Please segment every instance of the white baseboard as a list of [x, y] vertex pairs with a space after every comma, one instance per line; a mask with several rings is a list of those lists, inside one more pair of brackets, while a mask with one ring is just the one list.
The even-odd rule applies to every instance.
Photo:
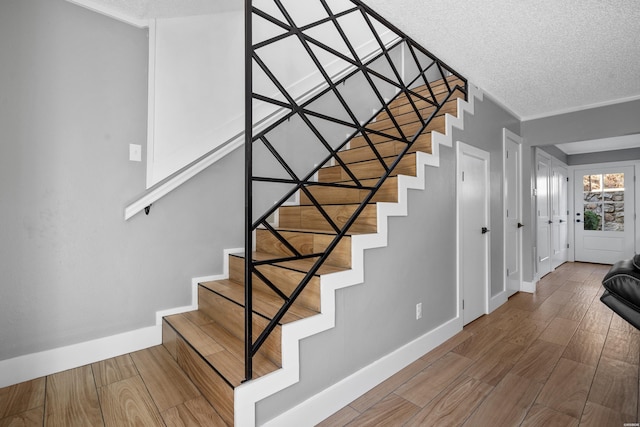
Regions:
[[507, 302], [508, 296], [506, 295], [508, 295], [506, 291], [503, 291], [498, 294], [494, 296], [489, 299], [489, 309], [487, 314], [491, 313], [492, 312], [502, 305]]
[[199, 282], [215, 280], [228, 277], [227, 271], [222, 275], [196, 278], [192, 279], [192, 305], [174, 308], [156, 312], [156, 325], [84, 342], [0, 361], [0, 388], [16, 384], [104, 360], [158, 345], [162, 343], [162, 317], [197, 309], [197, 286]]
[[161, 324], [90, 341], [17, 357], [11, 359], [0, 361], [0, 388], [85, 365], [157, 345], [161, 343]]
[[[432, 154], [418, 152], [416, 158], [416, 176], [398, 176], [398, 199], [396, 203], [385, 202], [377, 203], [377, 233], [352, 236], [352, 261], [350, 270], [321, 276], [321, 302], [322, 312], [318, 315], [285, 325], [282, 329], [282, 369], [239, 386], [234, 390], [235, 426], [255, 427], [255, 409], [256, 403], [299, 381], [299, 341], [305, 338], [335, 326], [335, 290], [364, 282], [364, 250], [387, 246], [389, 217], [408, 216], [408, 189], [422, 190], [426, 187], [425, 166], [439, 166], [439, 145], [453, 147], [452, 136], [453, 128], [463, 128], [465, 114], [473, 114], [476, 100], [482, 100], [482, 92], [473, 85], [469, 85], [469, 102], [458, 99], [458, 116], [445, 115], [445, 133], [432, 132]], [[460, 316], [444, 324], [372, 365], [364, 370], [365, 374], [356, 373], [316, 396], [310, 398], [311, 406], [304, 403], [271, 421], [266, 425], [306, 425], [313, 419], [320, 421], [425, 353], [463, 328]], [[451, 322], [458, 326], [451, 334], [444, 333], [442, 341], [438, 341], [439, 331]], [[412, 359], [406, 356], [415, 348], [419, 354]]]
[[288, 427], [313, 426], [325, 419], [377, 385], [413, 362], [462, 330], [462, 319], [458, 317], [451, 320], [362, 369], [319, 393], [302, 403], [264, 424], [265, 427], [271, 426]]
[[532, 281], [534, 282], [526, 282], [524, 281], [522, 282], [520, 291], [530, 293], [535, 293], [536, 289], [537, 280]]

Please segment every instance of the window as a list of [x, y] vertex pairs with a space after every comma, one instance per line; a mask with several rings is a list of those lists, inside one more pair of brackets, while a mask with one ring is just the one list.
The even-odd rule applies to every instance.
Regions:
[[613, 174], [583, 175], [584, 225], [584, 230], [601, 231], [624, 231], [624, 221], [625, 217], [624, 202], [624, 173], [611, 173]]

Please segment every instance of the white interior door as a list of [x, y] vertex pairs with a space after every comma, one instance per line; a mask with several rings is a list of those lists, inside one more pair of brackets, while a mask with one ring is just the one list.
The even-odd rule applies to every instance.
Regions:
[[506, 270], [505, 285], [508, 297], [521, 290], [522, 276], [522, 237], [521, 208], [522, 204], [521, 191], [522, 187], [521, 166], [521, 138], [505, 129], [503, 150], [504, 158], [504, 186], [505, 226], [504, 234], [505, 238], [504, 253]]
[[552, 267], [551, 262], [551, 211], [550, 188], [551, 164], [551, 157], [540, 151], [536, 153], [536, 203], [537, 237], [536, 241], [537, 255], [537, 267], [538, 277], [542, 277], [550, 272]]
[[552, 187], [551, 197], [552, 203], [552, 225], [551, 229], [552, 235], [551, 239], [552, 247], [552, 269], [556, 268], [568, 260], [568, 169], [563, 165], [559, 165], [553, 164]]
[[489, 277], [489, 247], [490, 243], [489, 230], [489, 153], [459, 142], [458, 147], [458, 199], [460, 274], [463, 325], [469, 323], [487, 312]]
[[612, 264], [619, 260], [630, 258], [634, 255], [635, 247], [634, 237], [635, 233], [635, 200], [634, 167], [593, 166], [588, 168], [582, 168], [574, 170], [575, 188], [575, 260], [580, 261], [607, 264]]

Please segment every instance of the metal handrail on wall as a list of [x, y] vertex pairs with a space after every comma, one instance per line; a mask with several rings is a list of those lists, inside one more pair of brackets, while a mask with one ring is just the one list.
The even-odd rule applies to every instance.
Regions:
[[[245, 223], [245, 376], [248, 381], [253, 377], [252, 359], [293, 304], [399, 163], [454, 91], [459, 90], [467, 97], [467, 82], [464, 78], [359, 0], [304, 0], [321, 7], [322, 15], [299, 26], [285, 5], [290, 0], [245, 0]], [[317, 253], [303, 254], [286, 239], [270, 221], [274, 214], [298, 193], [303, 193], [333, 230], [335, 236], [325, 249]], [[285, 41], [298, 41], [322, 79], [322, 84], [311, 93], [296, 97], [263, 58], [262, 51]], [[322, 149], [323, 156], [311, 162], [314, 166], [300, 174], [272, 140], [272, 134], [295, 117]], [[343, 225], [336, 224], [310, 191], [313, 185], [366, 190], [366, 195]], [[362, 136], [385, 172], [374, 185], [364, 185], [354, 172], [338, 155], [355, 136]], [[282, 299], [282, 306], [254, 341], [253, 320], [253, 279], [254, 275]], [[295, 289], [287, 295], [259, 267], [294, 260], [308, 260], [314, 262]], [[359, 120], [353, 106], [357, 101], [342, 94], [339, 88], [357, 76], [363, 79], [380, 106], [367, 120]], [[269, 232], [291, 255], [265, 260], [253, 260], [254, 234], [259, 228]], [[389, 109], [390, 102], [404, 95], [420, 124], [418, 132], [407, 136]], [[371, 32], [374, 49], [362, 55], [349, 39], [343, 26], [347, 17], [355, 17]], [[256, 214], [255, 183], [280, 185], [287, 188], [275, 204]], [[373, 135], [405, 143], [402, 151], [390, 164], [383, 158], [372, 139]], [[280, 111], [269, 125], [254, 133], [254, 105], [256, 101]], [[320, 169], [329, 165], [339, 165], [351, 180], [341, 183], [319, 182], [314, 178]], [[256, 144], [261, 144], [262, 154], [267, 153], [278, 171], [269, 176], [257, 174], [254, 168]], [[347, 117], [339, 117], [313, 110], [310, 105], [327, 95], [338, 102]], [[329, 25], [339, 36], [341, 49], [329, 45], [315, 36], [319, 27]], [[314, 122], [320, 120], [349, 130], [348, 136], [337, 141], [335, 135], [327, 136]], [[278, 30], [263, 40], [254, 41], [254, 18]], [[327, 53], [347, 67], [338, 73], [331, 74], [316, 52]], [[271, 90], [277, 89], [276, 94], [259, 93], [254, 84], [254, 68], [269, 80]], [[393, 126], [385, 131], [373, 129], [369, 126], [378, 114], [385, 111]], [[440, 98], [433, 92], [431, 82], [444, 80], [447, 95]], [[412, 66], [400, 68], [391, 55], [403, 48], [403, 58]], [[416, 101], [422, 101], [435, 107], [427, 117], [423, 117]], [[381, 87], [394, 89], [395, 94], [387, 100]], [[456, 76], [462, 84], [450, 85], [447, 76]], [[383, 42], [381, 30], [387, 35], [392, 34], [391, 41]], [[415, 69], [415, 76], [405, 76], [407, 68]], [[427, 87], [427, 92], [417, 92], [416, 87]], [[273, 13], [265, 11], [267, 4]], [[382, 63], [387, 72], [379, 69]]]

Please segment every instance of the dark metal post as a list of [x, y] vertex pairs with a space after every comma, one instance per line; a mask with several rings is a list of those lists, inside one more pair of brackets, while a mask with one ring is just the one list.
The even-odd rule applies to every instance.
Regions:
[[253, 49], [252, 42], [252, 0], [245, 0], [245, 96], [245, 226], [245, 332], [245, 380], [249, 381], [252, 377], [252, 361], [253, 343], [252, 320], [252, 248], [253, 244], [252, 215], [252, 141], [253, 137], [252, 130], [252, 94], [253, 90], [252, 81], [252, 53]]

